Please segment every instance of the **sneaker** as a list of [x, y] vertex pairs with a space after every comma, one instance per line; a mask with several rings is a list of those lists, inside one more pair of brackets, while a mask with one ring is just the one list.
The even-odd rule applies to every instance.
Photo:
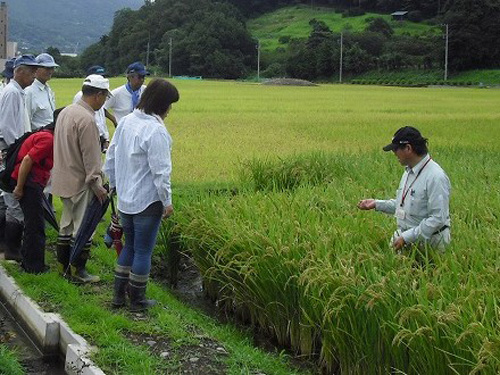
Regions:
[[77, 282], [84, 283], [96, 283], [100, 281], [100, 277], [98, 276], [89, 274], [85, 268], [80, 268], [82, 269], [74, 269], [73, 275], [73, 280]]

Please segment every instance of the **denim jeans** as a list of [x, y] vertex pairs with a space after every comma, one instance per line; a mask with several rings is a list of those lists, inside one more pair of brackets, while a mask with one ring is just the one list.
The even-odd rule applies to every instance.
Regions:
[[146, 275], [150, 274], [152, 253], [155, 245], [158, 232], [161, 221], [161, 215], [152, 215], [148, 216], [139, 214], [135, 215], [124, 214], [120, 212], [121, 221], [125, 237], [125, 245], [121, 252], [117, 262], [119, 266], [131, 267], [131, 272], [137, 275]]

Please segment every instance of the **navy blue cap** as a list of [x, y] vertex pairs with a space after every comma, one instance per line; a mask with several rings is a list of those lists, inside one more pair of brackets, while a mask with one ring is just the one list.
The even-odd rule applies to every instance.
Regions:
[[95, 74], [103, 76], [107, 75], [104, 67], [98, 65], [94, 65], [87, 69], [87, 75], [90, 75]]
[[134, 62], [127, 67], [127, 69], [126, 73], [129, 74], [134, 73], [138, 74], [142, 76], [150, 75], [150, 74], [146, 69], [144, 65], [140, 62]]
[[14, 58], [7, 60], [5, 63], [5, 68], [3, 72], [2, 71], [2, 76], [6, 78], [11, 79], [13, 78], [13, 74], [14, 64], [15, 58]]
[[28, 66], [40, 66], [40, 65], [36, 60], [35, 56], [31, 54], [27, 54], [19, 56], [15, 59], [14, 64], [14, 69], [18, 67], [23, 65]]
[[410, 126], [406, 126], [397, 130], [392, 139], [391, 143], [383, 147], [383, 151], [392, 151], [396, 150], [400, 147], [409, 144], [414, 145], [424, 143], [427, 141], [416, 128]]

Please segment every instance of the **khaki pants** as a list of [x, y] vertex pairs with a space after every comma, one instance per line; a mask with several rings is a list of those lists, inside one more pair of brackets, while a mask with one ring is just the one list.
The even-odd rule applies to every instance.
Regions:
[[90, 188], [69, 198], [61, 198], [63, 205], [63, 209], [60, 224], [59, 236], [70, 237], [75, 238], [80, 227], [86, 210], [92, 199], [94, 194]]

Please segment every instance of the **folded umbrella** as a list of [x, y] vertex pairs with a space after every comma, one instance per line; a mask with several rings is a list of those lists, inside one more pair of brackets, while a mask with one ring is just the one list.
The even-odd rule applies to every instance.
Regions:
[[70, 264], [74, 262], [92, 236], [97, 226], [107, 210], [109, 203], [109, 197], [107, 197], [101, 205], [95, 194], [86, 210], [80, 227], [75, 238], [70, 251]]
[[107, 229], [105, 238], [105, 242], [108, 248], [114, 247], [118, 256], [119, 256], [123, 247], [122, 236], [123, 238], [123, 229], [120, 223], [119, 216], [115, 208], [114, 200], [113, 196], [116, 195], [114, 189], [111, 194], [110, 201], [112, 213], [111, 214], [111, 221]]
[[41, 194], [42, 196], [42, 205], [44, 218], [57, 232], [59, 231], [59, 227], [54, 211], [45, 194]]

